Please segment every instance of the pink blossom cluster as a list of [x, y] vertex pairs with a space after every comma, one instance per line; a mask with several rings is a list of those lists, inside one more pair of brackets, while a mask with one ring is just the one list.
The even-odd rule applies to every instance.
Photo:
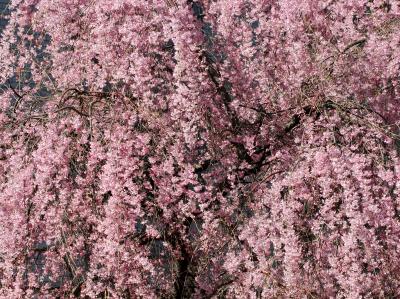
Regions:
[[0, 79], [4, 87], [0, 93], [0, 298], [358, 298], [400, 298], [400, 292], [400, 43], [400, 2], [395, 0], [187, 0], [11, 0], [8, 24], [0, 36]]

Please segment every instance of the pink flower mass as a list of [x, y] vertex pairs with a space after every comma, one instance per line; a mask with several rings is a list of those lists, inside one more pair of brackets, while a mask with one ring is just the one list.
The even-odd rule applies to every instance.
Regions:
[[400, 2], [395, 0], [90, 0], [11, 0], [1, 17], [8, 23], [0, 34], [0, 268], [0, 298], [166, 298], [292, 298], [297, 299], [328, 298], [351, 299], [400, 298]]

